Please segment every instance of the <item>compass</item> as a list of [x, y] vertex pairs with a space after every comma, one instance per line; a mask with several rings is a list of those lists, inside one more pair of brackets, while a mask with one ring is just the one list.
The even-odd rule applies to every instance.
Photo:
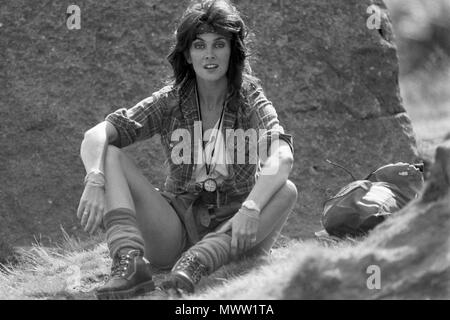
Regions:
[[216, 191], [217, 187], [217, 185], [216, 181], [210, 178], [209, 178], [203, 182], [203, 189], [208, 192], [212, 192]]

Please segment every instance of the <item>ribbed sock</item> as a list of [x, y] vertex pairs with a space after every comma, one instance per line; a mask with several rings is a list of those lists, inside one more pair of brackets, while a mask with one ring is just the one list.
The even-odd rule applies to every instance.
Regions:
[[197, 252], [200, 260], [208, 269], [209, 274], [213, 272], [222, 266], [230, 261], [231, 243], [231, 236], [227, 233], [210, 233], [188, 250]]
[[106, 230], [106, 236], [111, 258], [115, 257], [119, 251], [137, 249], [144, 253], [144, 241], [140, 231], [137, 226], [135, 214], [132, 210], [125, 208], [117, 208], [106, 213], [103, 220]]

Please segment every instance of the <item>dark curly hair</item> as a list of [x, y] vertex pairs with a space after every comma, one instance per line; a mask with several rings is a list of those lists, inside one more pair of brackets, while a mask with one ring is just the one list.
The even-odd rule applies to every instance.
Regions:
[[247, 57], [249, 55], [245, 40], [247, 36], [248, 31], [244, 22], [235, 6], [229, 0], [196, 0], [191, 3], [184, 13], [175, 34], [175, 44], [171, 50], [167, 58], [173, 69], [173, 85], [180, 86], [187, 80], [195, 78], [195, 73], [192, 65], [187, 62], [185, 54], [189, 49], [197, 34], [197, 30], [201, 25], [206, 24], [217, 30], [231, 34], [230, 43], [231, 51], [229, 65], [227, 73], [228, 85], [228, 89], [231, 96], [239, 97], [243, 84], [252, 84], [256, 86], [259, 82], [257, 78], [253, 76]]

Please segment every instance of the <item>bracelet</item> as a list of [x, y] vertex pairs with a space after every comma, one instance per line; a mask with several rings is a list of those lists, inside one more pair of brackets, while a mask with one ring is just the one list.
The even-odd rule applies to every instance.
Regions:
[[95, 169], [86, 174], [86, 175], [84, 179], [84, 183], [85, 185], [89, 183], [89, 185], [102, 186], [106, 185], [105, 184], [105, 177], [103, 172], [99, 170]]
[[86, 186], [90, 186], [103, 188], [103, 189], [105, 188], [105, 184], [103, 183], [93, 181], [89, 181], [84, 185]]

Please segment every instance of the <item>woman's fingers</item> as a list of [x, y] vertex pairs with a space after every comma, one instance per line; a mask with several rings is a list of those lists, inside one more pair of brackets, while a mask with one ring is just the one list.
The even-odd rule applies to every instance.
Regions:
[[99, 212], [99, 214], [97, 214], [94, 224], [90, 233], [93, 234], [98, 228], [101, 224], [103, 219], [103, 212]]
[[238, 252], [237, 253], [238, 247], [238, 238], [236, 234], [234, 233], [233, 233], [231, 241], [231, 255], [232, 257], [236, 257]]
[[241, 236], [237, 237], [237, 254], [239, 255], [244, 253], [252, 247], [253, 243], [254, 243], [252, 239], [254, 238], [252, 234], [242, 234]]
[[231, 229], [232, 225], [232, 220], [230, 219], [217, 230], [216, 233], [223, 233]]
[[103, 213], [105, 204], [104, 193], [103, 195], [104, 190], [97, 188], [86, 186], [81, 199], [80, 204], [77, 211], [77, 217], [81, 219], [80, 223], [83, 228], [85, 232], [93, 233], [98, 227], [102, 221], [103, 217]]
[[233, 229], [231, 245], [231, 252], [232, 256], [236, 256], [244, 253], [256, 244], [256, 236], [258, 224], [253, 221], [246, 219], [238, 220], [234, 226], [233, 224]]
[[87, 206], [86, 206], [83, 211], [81, 217], [81, 226], [84, 228], [87, 222], [90, 215], [90, 208]]
[[97, 209], [93, 208], [90, 213], [86, 225], [84, 229], [85, 232], [91, 233], [91, 229], [94, 224], [96, 217], [97, 213]]
[[91, 213], [89, 218], [88, 220], [85, 228], [87, 233], [92, 234], [93, 231], [92, 230], [95, 224], [97, 213], [98, 212], [94, 209]]
[[250, 241], [250, 236], [246, 235], [248, 236], [243, 237], [243, 245], [241, 250], [241, 254], [245, 253], [250, 247], [251, 239]]
[[87, 232], [91, 234], [94, 233], [97, 228], [99, 224], [99, 221], [101, 221], [103, 214], [103, 210], [104, 210], [102, 205], [94, 205], [92, 208], [85, 230]]
[[237, 253], [238, 255], [242, 254], [243, 250], [244, 252], [245, 246], [245, 236], [239, 236], [237, 240]]
[[83, 213], [85, 208], [86, 204], [85, 200], [81, 199], [77, 210], [77, 218], [80, 219], [81, 219]]
[[89, 229], [88, 230], [89, 233], [92, 234], [95, 232], [102, 222], [103, 221], [103, 217], [104, 211], [103, 207], [99, 207], [97, 211], [95, 216], [94, 221], [91, 228]]

